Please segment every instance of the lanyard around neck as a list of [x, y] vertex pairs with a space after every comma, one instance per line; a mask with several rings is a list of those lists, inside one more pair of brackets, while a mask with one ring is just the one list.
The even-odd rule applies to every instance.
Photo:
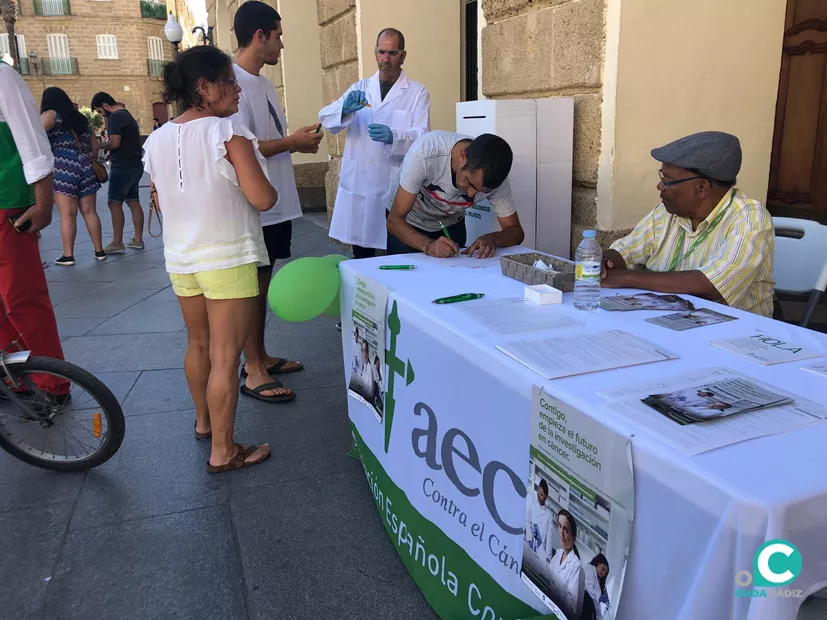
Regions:
[[731, 192], [730, 198], [727, 204], [710, 224], [704, 232], [696, 238], [696, 239], [690, 246], [687, 251], [682, 254], [679, 253], [683, 247], [685, 239], [685, 230], [681, 227], [679, 239], [671, 262], [668, 267], [668, 271], [675, 271], [677, 266], [693, 252], [704, 241], [705, 241], [721, 221], [734, 200], [735, 194], [735, 188]]

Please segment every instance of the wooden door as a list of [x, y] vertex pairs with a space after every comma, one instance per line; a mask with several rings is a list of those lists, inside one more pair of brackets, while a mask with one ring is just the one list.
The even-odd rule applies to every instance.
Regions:
[[805, 218], [827, 223], [827, 0], [788, 0], [778, 98], [768, 194], [768, 206], [772, 215]]
[[153, 105], [153, 117], [158, 118], [161, 125], [169, 121], [168, 114], [168, 107], [166, 103], [160, 102], [154, 102]]

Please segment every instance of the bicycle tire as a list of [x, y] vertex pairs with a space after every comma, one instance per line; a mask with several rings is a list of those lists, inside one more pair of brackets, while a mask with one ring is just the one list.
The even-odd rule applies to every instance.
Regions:
[[16, 458], [37, 467], [54, 471], [69, 472], [81, 472], [90, 470], [108, 461], [119, 450], [125, 435], [125, 420], [122, 409], [116, 397], [106, 385], [91, 373], [67, 361], [45, 357], [31, 356], [26, 362], [9, 366], [9, 371], [15, 375], [18, 371], [29, 373], [45, 372], [60, 375], [73, 382], [85, 390], [97, 400], [106, 416], [109, 432], [103, 445], [93, 454], [81, 460], [66, 462], [40, 458], [18, 448], [14, 443], [10, 442], [4, 433], [0, 433], [0, 447]]

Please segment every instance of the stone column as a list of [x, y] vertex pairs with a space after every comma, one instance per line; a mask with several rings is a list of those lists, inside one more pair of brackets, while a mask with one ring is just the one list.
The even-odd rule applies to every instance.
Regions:
[[482, 87], [484, 95], [490, 98], [535, 98], [561, 96], [574, 97], [574, 147], [572, 215], [572, 248], [578, 244], [584, 229], [597, 227], [596, 193], [602, 129], [602, 97], [605, 32], [604, 18], [605, 0], [481, 0], [487, 25], [482, 31]]
[[[356, 18], [356, 0], [317, 0], [317, 10], [318, 22], [321, 29], [320, 40], [322, 79], [324, 106], [336, 100], [353, 83], [359, 79], [357, 31]], [[327, 145], [330, 158], [325, 180], [328, 217], [332, 215], [339, 178], [339, 174], [346, 136], [346, 130], [334, 136], [326, 132]]]

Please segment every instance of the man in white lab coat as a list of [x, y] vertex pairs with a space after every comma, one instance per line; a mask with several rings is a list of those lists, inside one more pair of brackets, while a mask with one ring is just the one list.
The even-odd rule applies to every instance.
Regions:
[[348, 132], [340, 174], [340, 179], [329, 236], [352, 246], [355, 258], [375, 257], [376, 249], [385, 249], [387, 240], [386, 213], [397, 187], [400, 170], [405, 154], [416, 139], [430, 130], [429, 110], [431, 97], [425, 87], [409, 79], [402, 68], [406, 56], [404, 35], [396, 29], [386, 28], [379, 33], [375, 49], [378, 71], [372, 77], [355, 82], [337, 101], [320, 110], [319, 120], [328, 131], [335, 134], [347, 128]]
[[551, 537], [553, 536], [553, 513], [546, 504], [548, 493], [548, 485], [542, 478], [537, 486], [536, 493], [531, 495], [526, 501], [525, 533], [524, 539], [542, 567], [543, 572], [547, 572], [546, 564], [552, 553]]

